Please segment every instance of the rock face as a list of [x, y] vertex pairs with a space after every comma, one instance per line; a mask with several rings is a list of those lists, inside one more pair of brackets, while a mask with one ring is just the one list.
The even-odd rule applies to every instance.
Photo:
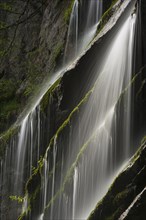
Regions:
[[[29, 98], [34, 95], [44, 81], [53, 74], [55, 70], [64, 50], [64, 46], [70, 15], [74, 0], [66, 1], [68, 0], [42, 0], [32, 1], [28, 0], [22, 1], [8, 1], [2, 0], [0, 4], [0, 57], [1, 61], [0, 78], [0, 93], [3, 95], [0, 99], [0, 133], [8, 129], [10, 125], [14, 123], [28, 101]], [[110, 5], [112, 1], [105, 1], [103, 5], [104, 12]]]
[[0, 132], [5, 130], [15, 121], [17, 116], [21, 111], [26, 103], [27, 100], [43, 81], [47, 77], [51, 75], [56, 65], [58, 57], [60, 56], [63, 50], [64, 42], [68, 25], [68, 20], [70, 15], [72, 3], [71, 1], [48, 0], [40, 1], [31, 1], [13, 1], [11, 2], [1, 1], [0, 6], [1, 15], [0, 32], [1, 32], [0, 39], [0, 55], [1, 59], [0, 80], [0, 92], [2, 95], [0, 99]]
[[[1, 24], [1, 39], [0, 43], [2, 42], [0, 55], [2, 56], [2, 66], [0, 74], [0, 91], [1, 95], [0, 100], [0, 132], [6, 130], [16, 119], [18, 115], [32, 94], [43, 81], [46, 77], [50, 76], [54, 71], [63, 51], [71, 5], [72, 1], [50, 0], [42, 2], [38, 0], [34, 2], [29, 1], [16, 1], [11, 4], [6, 4], [4, 0], [0, 5], [2, 12], [3, 20]], [[89, 219], [118, 219], [123, 213], [125, 219], [138, 219], [143, 220], [145, 217], [143, 210], [146, 202], [145, 197], [145, 192], [146, 154], [146, 143], [144, 142], [139, 152], [131, 162], [129, 166], [116, 180], [106, 196], [97, 207]], [[54, 134], [52, 134], [65, 118], [67, 110], [69, 113], [81, 98], [79, 94], [86, 79], [85, 74], [83, 80], [84, 69], [79, 69], [79, 71], [72, 70], [68, 75], [64, 76], [59, 88], [64, 98], [59, 109], [53, 102], [53, 108], [51, 111], [55, 113], [51, 123], [53, 128], [49, 138]], [[142, 79], [136, 88], [135, 94], [138, 94], [138, 100], [134, 100], [137, 107], [138, 117], [141, 117], [142, 127], [143, 132], [145, 128], [145, 115], [144, 113], [146, 109], [145, 100], [146, 89], [145, 85], [145, 70], [143, 70]], [[142, 16], [143, 42], [143, 63], [140, 67], [145, 65], [146, 49], [145, 40], [146, 26], [145, 11], [146, 3], [142, 0]], [[89, 51], [88, 58], [88, 62], [94, 55], [94, 50], [100, 50], [99, 45], [93, 47], [92, 51]], [[38, 179], [33, 182], [33, 186], [28, 189], [33, 191], [39, 182]], [[110, 1], [106, 0], [104, 3], [104, 10], [108, 9]], [[86, 69], [87, 64], [86, 59], [83, 57], [81, 61]], [[45, 122], [49, 124], [48, 115], [45, 115]], [[53, 119], [58, 117], [54, 128]], [[43, 102], [43, 111], [47, 107], [45, 102]], [[140, 122], [138, 128], [135, 128], [135, 136], [140, 126]], [[90, 88], [85, 88], [86, 93]], [[74, 84], [74, 88], [70, 88], [72, 84]], [[127, 208], [129, 213], [125, 215]], [[137, 123], [135, 123], [134, 127], [137, 127]], [[14, 206], [11, 210], [18, 207]], [[103, 44], [103, 38], [100, 43]], [[37, 204], [35, 208], [37, 209]], [[43, 144], [47, 145], [48, 143]]]

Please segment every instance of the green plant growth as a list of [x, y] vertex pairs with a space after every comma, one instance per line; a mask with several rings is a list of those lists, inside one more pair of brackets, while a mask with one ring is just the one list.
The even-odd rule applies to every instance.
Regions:
[[81, 148], [81, 149], [76, 158], [74, 162], [70, 168], [69, 169], [66, 175], [62, 185], [61, 187], [54, 196], [53, 199], [52, 197], [48, 204], [45, 208], [45, 210], [47, 210], [60, 194], [63, 193], [67, 184], [70, 183], [71, 180], [73, 175], [74, 170], [78, 163], [81, 158], [81, 157], [91, 142], [96, 136], [97, 130], [96, 130], [87, 141]]
[[69, 21], [72, 10], [74, 2], [74, 0], [71, 0], [71, 2], [68, 8], [68, 10], [67, 8], [64, 14], [64, 19], [65, 23], [69, 23]]
[[115, 197], [113, 202], [116, 206], [117, 202], [119, 204], [121, 200], [125, 199], [129, 191], [129, 189], [125, 189], [124, 191], [118, 193]]
[[51, 68], [55, 68], [55, 66], [59, 57], [60, 57], [61, 53], [63, 49], [64, 45], [62, 42], [58, 42], [54, 49], [53, 49], [50, 61]]
[[20, 103], [18, 103], [17, 99], [15, 97], [16, 87], [17, 85], [12, 80], [2, 79], [0, 81], [0, 95], [1, 93], [0, 100], [0, 121], [1, 127], [6, 127], [7, 121], [10, 121], [13, 116], [15, 115], [19, 108]]
[[12, 126], [14, 127], [11, 127], [5, 132], [0, 136], [0, 158], [2, 158], [5, 152], [6, 147], [11, 137], [15, 135], [18, 131], [19, 127]]
[[100, 32], [111, 17], [116, 10], [118, 6], [119, 8], [120, 4], [116, 7], [115, 8], [115, 4], [119, 1], [117, 0], [113, 0], [111, 5], [109, 9], [103, 14], [99, 22], [99, 24], [97, 30], [96, 35]]
[[13, 80], [1, 79], [0, 82], [0, 94], [1, 94], [0, 98], [0, 102], [2, 101], [9, 100], [13, 97], [16, 89], [16, 85], [15, 82], [11, 81]]
[[23, 203], [24, 202], [24, 198], [19, 196], [15, 196], [17, 195], [13, 196], [9, 196], [9, 198], [13, 201], [17, 201], [19, 203]]
[[0, 10], [10, 11], [11, 13], [12, 9], [12, 5], [8, 3], [0, 3]]
[[56, 90], [60, 84], [61, 82], [61, 78], [60, 78], [57, 80], [56, 81], [48, 90], [41, 101], [40, 106], [42, 112], [46, 112], [45, 111], [48, 105], [49, 100], [51, 95], [53, 95], [53, 94]]

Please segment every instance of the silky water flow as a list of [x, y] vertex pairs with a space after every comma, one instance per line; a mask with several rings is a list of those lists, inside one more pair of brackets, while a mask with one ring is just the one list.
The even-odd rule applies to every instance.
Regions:
[[[41, 178], [41, 189], [39, 205], [40, 213], [38, 220], [49, 219], [86, 219], [97, 202], [105, 193], [114, 177], [117, 170], [114, 166], [114, 151], [113, 140], [116, 133], [112, 131], [116, 120], [116, 105], [124, 86], [128, 85], [131, 78], [132, 68], [132, 61], [135, 23], [136, 15], [130, 15], [117, 34], [111, 43], [106, 56], [103, 62], [103, 66], [100, 72], [93, 70], [96, 79], [94, 85], [92, 93], [87, 104], [82, 110], [79, 116], [79, 124], [74, 128], [70, 123], [70, 128], [68, 140], [68, 149], [65, 157], [63, 149], [60, 153], [61, 144], [55, 135], [53, 142], [52, 164], [50, 164], [49, 150], [47, 150], [43, 161], [43, 172]], [[32, 112], [25, 117], [20, 127], [19, 135], [15, 135], [10, 142], [10, 147], [6, 149], [5, 160], [1, 162], [1, 183], [2, 201], [8, 187], [13, 195], [23, 196], [24, 190], [24, 180], [28, 179], [32, 172], [32, 167], [36, 166], [41, 154], [40, 155], [41, 132], [43, 132], [43, 128], [40, 115], [40, 107], [39, 105], [34, 108]], [[127, 110], [123, 119], [123, 125], [125, 128], [124, 160], [128, 158], [128, 154], [130, 127], [130, 103], [131, 95], [129, 89], [125, 103]], [[78, 1], [75, 1], [71, 19], [75, 13], [77, 22], [78, 16], [77, 11], [78, 9]], [[28, 199], [26, 194], [23, 205], [23, 213], [28, 209]], [[76, 43], [77, 41], [78, 31], [76, 26]], [[7, 170], [14, 171], [14, 177]], [[28, 218], [31, 220], [35, 218], [30, 214]], [[1, 219], [4, 218], [2, 211], [1, 213]], [[89, 20], [85, 26], [89, 27]], [[90, 18], [91, 12], [89, 12], [88, 20]], [[16, 215], [13, 219], [17, 219], [17, 210]], [[3, 202], [0, 207], [3, 209]], [[27, 169], [27, 172], [22, 172]], [[60, 160], [58, 163], [58, 156]], [[78, 47], [77, 43], [75, 48]], [[27, 168], [25, 167], [27, 163]]]
[[[42, 198], [44, 198], [46, 204], [41, 215], [41, 219], [86, 219], [96, 204], [104, 195], [120, 168], [116, 166], [115, 159], [115, 153], [117, 150], [114, 141], [116, 134], [117, 136], [115, 125], [118, 123], [116, 113], [116, 109], [118, 101], [123, 90], [130, 82], [132, 75], [132, 64], [134, 41], [136, 15], [134, 14], [129, 16], [112, 41], [103, 62], [100, 72], [96, 72], [96, 69], [92, 70], [97, 78], [92, 89], [92, 93], [86, 106], [82, 110], [78, 117], [79, 123], [74, 129], [72, 123], [70, 126], [69, 141], [67, 155], [64, 160], [65, 151], [60, 153], [61, 141], [57, 140], [57, 134], [54, 138], [53, 153], [53, 164], [52, 177], [44, 185], [52, 185], [51, 194], [49, 188], [44, 187], [42, 190]], [[124, 111], [122, 121], [120, 126], [123, 127], [123, 135], [124, 139], [123, 144], [122, 159], [124, 163], [129, 157], [129, 152], [130, 144], [129, 140], [130, 132], [130, 113], [131, 91], [128, 89], [124, 103], [124, 109], [126, 106], [126, 111]], [[45, 156], [45, 170], [48, 169], [48, 176], [50, 162], [48, 149]], [[56, 165], [60, 162], [56, 158], [62, 158], [60, 168]], [[47, 177], [45, 177], [46, 173], [45, 171], [42, 180], [42, 184]]]
[[[12, 195], [23, 196], [24, 192], [24, 182], [31, 176], [32, 172], [34, 166], [37, 166], [37, 162], [40, 157], [40, 143], [42, 143], [42, 138], [43, 129], [39, 103], [40, 103], [41, 98], [39, 98], [29, 114], [26, 115], [22, 121], [18, 134], [14, 135], [14, 136], [10, 141], [9, 146], [6, 151], [5, 155], [5, 159], [1, 161], [1, 174], [0, 172], [2, 198], [0, 199], [5, 202], [5, 194], [10, 191]], [[87, 12], [86, 28], [84, 28], [84, 32], [90, 29], [94, 25], [98, 18], [99, 4], [101, 5], [100, 1], [94, 1], [88, 2], [84, 0], [80, 2], [80, 9], [79, 6], [79, 1], [75, 0], [71, 14], [67, 40], [66, 47], [67, 48], [70, 43], [73, 45], [73, 56], [72, 63], [81, 52], [78, 44], [79, 40], [79, 8], [82, 14], [83, 9], [82, 4], [90, 9]], [[70, 52], [68, 49], [65, 49], [64, 64], [57, 76], [56, 79], [59, 77], [60, 73], [65, 71], [67, 68], [67, 58], [65, 61], [65, 56], [69, 57]], [[87, 35], [83, 34], [82, 39], [84, 42], [82, 49], [86, 47], [88, 43], [92, 39], [93, 35], [94, 35], [92, 30], [89, 34], [90, 36], [87, 41]], [[44, 208], [46, 204], [47, 176], [45, 180], [46, 183], [43, 183], [44, 189]], [[26, 210], [27, 206], [26, 207], [27, 201], [27, 197], [25, 197], [24, 205], [22, 210]], [[5, 205], [2, 201], [1, 206], [1, 210], [2, 210]], [[2, 211], [1, 212], [1, 218], [4, 218]], [[15, 172], [12, 177], [11, 172]], [[14, 215], [14, 220], [17, 216], [17, 211], [16, 213], [16, 217]], [[52, 196], [54, 192], [52, 188]], [[46, 176], [48, 167], [46, 169]], [[95, 3], [93, 8], [93, 2]], [[89, 3], [89, 7], [86, 6]], [[95, 26], [94, 28], [94, 34], [95, 32]], [[35, 153], [33, 152], [35, 147]], [[81, 22], [80, 26], [82, 26]]]
[[[79, 56], [91, 41], [95, 35], [97, 28], [98, 22], [102, 14], [102, 1], [98, 0], [97, 1], [75, 0], [74, 3], [69, 23], [69, 25], [67, 37], [67, 42], [65, 48], [64, 59], [64, 63], [72, 62], [77, 56]], [[86, 15], [84, 14], [85, 12], [86, 10]]]

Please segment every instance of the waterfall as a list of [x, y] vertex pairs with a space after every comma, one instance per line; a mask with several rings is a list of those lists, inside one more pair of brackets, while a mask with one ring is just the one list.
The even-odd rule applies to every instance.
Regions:
[[[132, 75], [132, 70], [133, 50], [135, 26], [136, 15], [129, 16], [121, 27], [112, 41], [111, 41], [99, 71], [96, 66], [92, 70], [95, 82], [94, 88], [86, 106], [82, 110], [78, 112], [79, 125], [74, 125], [74, 128], [71, 127], [69, 135], [69, 145], [67, 144], [68, 151], [66, 153], [63, 149], [60, 153], [55, 154], [55, 159], [52, 160], [56, 162], [55, 165], [53, 161], [53, 170], [52, 177], [48, 183], [51, 183], [51, 187], [54, 192], [50, 194], [48, 188], [47, 197], [47, 205], [44, 209], [43, 213], [44, 219], [87, 219], [91, 211], [106, 192], [114, 177], [117, 173], [121, 164], [117, 166], [116, 158], [117, 156], [117, 151], [122, 151], [121, 160], [126, 161], [129, 157], [130, 146], [129, 142], [130, 130], [130, 99], [131, 93], [129, 89], [123, 103], [124, 108], [120, 109], [122, 112], [123, 119], [119, 118], [117, 114], [117, 107], [119, 98], [123, 90], [130, 82]], [[120, 136], [124, 139], [122, 147], [122, 150], [117, 148], [115, 140], [117, 133], [116, 126], [121, 127], [122, 134]], [[64, 144], [63, 140], [58, 139], [56, 135], [54, 138], [53, 151], [53, 156], [56, 148], [56, 143], [59, 150]], [[63, 168], [58, 168], [59, 159], [65, 154], [67, 154], [63, 163]], [[48, 156], [48, 165], [51, 158]], [[60, 182], [60, 172], [62, 177]], [[45, 155], [49, 154], [48, 150]], [[73, 125], [73, 121], [69, 123]]]
[[78, 7], [79, 3], [78, 0], [75, 0], [74, 3], [70, 19], [68, 31], [67, 41], [65, 50], [64, 61], [65, 64], [66, 60], [68, 55], [69, 57], [69, 53], [68, 50], [70, 50], [72, 54], [73, 59], [74, 58], [77, 56], [78, 46]]
[[[18, 132], [11, 140], [8, 148], [6, 149], [5, 158], [0, 167], [1, 173], [0, 177], [1, 183], [2, 200], [5, 200], [6, 188], [11, 195], [24, 196], [25, 184], [37, 166], [37, 161], [40, 160], [40, 156], [45, 154], [42, 162], [43, 166], [41, 172], [41, 189], [39, 193], [38, 209], [35, 214], [31, 212], [27, 219], [33, 220], [56, 219], [72, 220], [79, 219], [86, 219], [98, 200], [104, 195], [117, 172], [119, 167], [116, 167], [115, 156], [118, 150], [114, 140], [116, 135], [116, 126], [120, 126], [123, 128], [123, 133], [124, 139], [122, 157], [123, 162], [129, 157], [130, 115], [131, 92], [129, 90], [124, 101], [124, 108], [126, 105], [126, 112], [123, 108], [123, 119], [120, 125], [121, 118], [119, 119], [117, 115], [117, 103], [123, 89], [127, 86], [131, 79], [132, 69], [132, 64], [133, 46], [136, 15], [130, 15], [110, 43], [100, 69], [96, 66], [91, 69], [94, 76], [92, 92], [87, 103], [82, 109], [77, 111], [77, 121], [70, 120], [67, 136], [63, 137], [56, 134], [52, 140], [52, 136], [49, 125], [51, 119], [55, 114], [51, 108], [51, 103], [53, 103], [53, 97], [51, 97], [48, 106], [48, 115], [44, 116], [41, 112], [40, 99], [30, 113], [23, 119]], [[99, 19], [101, 15], [102, 5], [100, 1], [89, 1], [88, 6], [87, 19], [84, 24], [82, 30], [80, 30], [80, 17], [82, 17], [82, 7], [87, 1], [80, 2], [75, 0], [70, 21], [65, 56], [68, 56], [68, 49], [70, 42], [71, 33], [73, 33], [73, 49], [72, 53], [74, 59], [84, 49], [94, 36]], [[23, 202], [22, 212], [26, 212], [28, 207], [28, 199], [26, 195]], [[20, 207], [17, 208], [14, 218], [16, 220], [20, 212]], [[60, 101], [62, 97], [58, 97], [57, 105], [60, 105]], [[5, 205], [1, 204], [1, 210]], [[49, 130], [49, 134], [44, 133]], [[14, 172], [12, 177], [10, 172]]]
[[[90, 42], [93, 38], [96, 32], [97, 28], [98, 22], [102, 14], [102, 1], [99, 0], [95, 1], [89, 1], [89, 2], [85, 0], [75, 0], [74, 3], [70, 19], [67, 37], [67, 40], [65, 48], [64, 57], [64, 64], [70, 62], [72, 62], [76, 57], [80, 55]], [[85, 13], [84, 15], [85, 11], [86, 9], [86, 15]]]

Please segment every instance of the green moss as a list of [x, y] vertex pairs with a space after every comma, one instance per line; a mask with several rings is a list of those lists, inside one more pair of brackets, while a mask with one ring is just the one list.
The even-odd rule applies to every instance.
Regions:
[[16, 127], [14, 126], [10, 128], [5, 132], [1, 135], [0, 140], [0, 158], [2, 158], [5, 152], [6, 147], [11, 137], [15, 135], [18, 131], [19, 127]]
[[142, 82], [140, 87], [136, 95], [136, 99], [137, 98], [141, 95], [144, 88], [146, 84], [146, 80], [145, 78]]
[[9, 196], [9, 198], [13, 201], [17, 201], [19, 203], [23, 203], [24, 199], [23, 197], [18, 196], [14, 195], [16, 196]]
[[35, 85], [29, 82], [23, 94], [26, 98], [31, 96], [33, 91], [35, 90]]
[[141, 145], [145, 144], [146, 142], [146, 136], [144, 136], [141, 141]]
[[55, 67], [55, 63], [56, 64], [58, 59], [60, 56], [63, 50], [64, 44], [62, 42], [58, 42], [53, 51], [51, 56], [50, 63], [50, 64], [52, 68]]
[[141, 154], [143, 147], [146, 143], [146, 137], [145, 135], [141, 141], [141, 145], [137, 151], [132, 158], [131, 157], [130, 164], [131, 164], [135, 163], [139, 158]]
[[17, 114], [20, 112], [21, 104], [17, 99], [15, 93], [16, 95], [17, 84], [18, 83], [11, 80], [5, 79], [1, 79], [0, 82], [0, 118], [0, 131], [2, 132], [8, 128], [15, 119]]
[[[47, 157], [48, 150], [50, 149], [50, 146], [52, 146], [53, 142], [58, 136], [62, 131], [64, 128], [69, 122], [74, 113], [79, 110], [79, 107], [88, 100], [89, 96], [91, 95], [93, 91], [95, 86], [85, 95], [85, 96], [80, 102], [77, 107], [73, 109], [73, 110], [70, 114], [66, 120], [62, 125], [57, 131], [55, 135], [53, 136], [47, 149], [45, 154], [44, 158]], [[70, 181], [70, 177], [71, 179], [75, 167], [80, 157], [88, 145], [91, 140], [88, 140], [83, 146], [80, 151], [75, 162], [70, 169], [67, 174], [63, 183], [63, 186], [61, 188], [51, 200], [47, 207], [46, 208], [56, 199], [61, 192], [63, 192], [65, 185]], [[41, 171], [44, 164], [44, 159], [41, 157], [40, 161], [38, 161], [38, 165], [37, 168], [33, 168], [33, 172], [31, 176], [28, 180], [26, 184], [25, 189], [26, 194], [28, 194], [28, 190], [29, 186], [31, 183], [33, 179], [36, 176], [40, 174], [41, 176]], [[56, 89], [56, 88], [59, 84], [60, 83], [60, 79], [58, 79], [58, 81], [49, 89], [48, 94], [49, 94]], [[52, 173], [48, 173], [51, 175], [52, 175]], [[32, 197], [31, 195], [30, 198]], [[29, 203], [31, 204], [31, 202]], [[29, 206], [31, 207], [31, 205]]]
[[68, 171], [66, 175], [62, 185], [61, 187], [54, 196], [53, 199], [52, 197], [45, 209], [46, 211], [49, 207], [50, 208], [51, 205], [61, 193], [63, 193], [67, 184], [71, 182], [75, 167], [76, 167], [81, 157], [91, 142], [96, 137], [97, 129], [84, 144], [81, 148], [81, 149], [76, 158], [76, 159]]
[[22, 212], [18, 218], [18, 220], [22, 220], [27, 216], [29, 212], [31, 212], [30, 200], [28, 200], [28, 204], [27, 209], [23, 212]]
[[40, 161], [39, 159], [37, 168], [34, 168], [33, 166], [32, 173], [32, 174], [29, 178], [26, 184], [25, 189], [25, 194], [28, 194], [28, 191], [29, 185], [31, 182], [33, 178], [34, 177], [38, 175], [40, 172], [41, 174], [41, 170], [42, 168], [44, 163], [43, 158], [44, 157], [40, 157]]
[[47, 154], [49, 150], [50, 150], [53, 145], [55, 139], [57, 139], [60, 134], [63, 130], [69, 123], [74, 114], [79, 111], [79, 109], [88, 99], [93, 92], [95, 87], [95, 84], [92, 89], [88, 91], [88, 92], [79, 103], [72, 111], [67, 118], [63, 123], [58, 129], [53, 137], [51, 138], [50, 143], [46, 151], [46, 155]]
[[16, 114], [18, 107], [19, 109], [19, 104], [16, 99], [11, 99], [13, 100], [9, 100], [6, 104], [5, 101], [0, 110], [0, 116], [1, 120], [9, 120], [11, 116], [11, 115]]
[[45, 112], [46, 108], [47, 108], [50, 96], [50, 94], [51, 96], [60, 84], [61, 80], [61, 78], [60, 78], [57, 80], [56, 81], [48, 90], [41, 101], [40, 106], [41, 111]]
[[72, 10], [74, 4], [74, 0], [71, 0], [71, 2], [68, 8], [68, 10], [67, 8], [64, 14], [64, 19], [65, 23], [69, 23], [69, 21]]
[[5, 22], [1, 21], [0, 22], [0, 29], [4, 29], [8, 26], [7, 25]]
[[[103, 14], [99, 22], [99, 26], [98, 24], [96, 35], [100, 32], [111, 17], [117, 8], [118, 7], [115, 8], [114, 6], [117, 2], [119, 0], [113, 0], [111, 5], [109, 9]], [[118, 6], [119, 8], [119, 5]]]
[[28, 180], [25, 187], [25, 196], [23, 199], [24, 202], [24, 198], [26, 197], [28, 202], [28, 205], [27, 210], [26, 210], [20, 214], [20, 217], [19, 215], [18, 220], [21, 220], [28, 215], [29, 212], [31, 212], [31, 207], [34, 202], [35, 202], [36, 198], [40, 191], [41, 186], [39, 182], [38, 183], [37, 187], [32, 189], [34, 190], [31, 192], [30, 193], [28, 189], [29, 187], [30, 183], [31, 184], [33, 178], [36, 177], [40, 172], [41, 174], [41, 170], [43, 166], [43, 157], [40, 157], [40, 161], [39, 159], [37, 168], [34, 168], [33, 166], [32, 170], [32, 174]]
[[12, 11], [12, 5], [8, 3], [0, 3], [0, 10]]
[[124, 200], [122, 199], [125, 199], [126, 198], [129, 191], [128, 189], [123, 190], [125, 191], [119, 192], [115, 197], [113, 202], [115, 206], [116, 205], [118, 204], [118, 206], [120, 202]]
[[106, 220], [113, 220], [117, 219], [117, 215], [118, 217], [120, 212], [121, 214], [121, 210], [122, 212], [123, 210], [121, 206], [120, 208], [116, 209], [114, 213], [110, 216], [106, 217]]
[[0, 102], [3, 101], [11, 99], [13, 97], [16, 90], [16, 83], [11, 80], [3, 79], [1, 79], [0, 82], [0, 95], [1, 93], [0, 98]]

